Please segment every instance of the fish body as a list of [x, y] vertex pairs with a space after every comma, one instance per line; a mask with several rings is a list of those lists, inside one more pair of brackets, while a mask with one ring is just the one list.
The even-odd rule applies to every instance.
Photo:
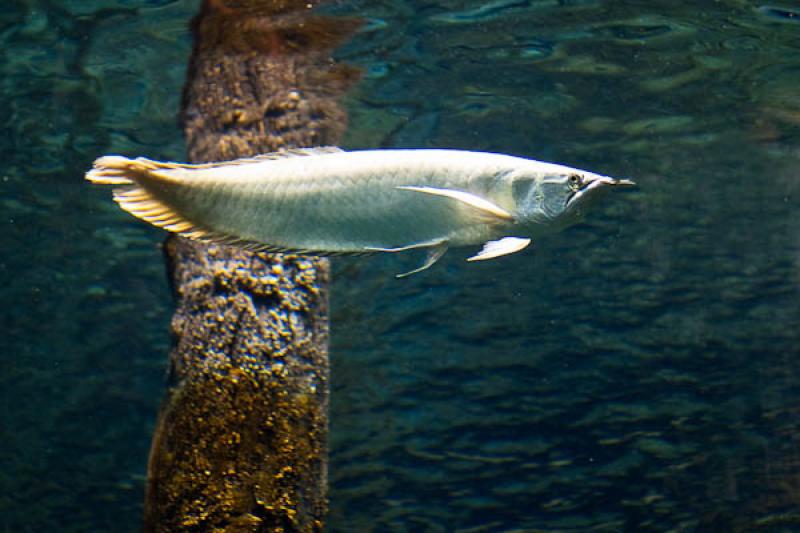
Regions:
[[523, 249], [532, 239], [577, 221], [590, 198], [606, 185], [630, 184], [627, 180], [619, 180], [560, 165], [499, 154], [453, 150], [372, 150], [347, 152], [331, 147], [295, 150], [220, 163], [192, 165], [110, 156], [99, 158], [87, 176], [89, 181], [115, 185], [114, 197], [124, 210], [157, 226], [198, 240], [234, 244], [252, 249], [333, 255], [401, 251], [416, 248], [428, 249], [428, 259], [420, 270], [432, 265], [449, 247], [487, 243], [482, 252], [470, 259], [486, 259]]

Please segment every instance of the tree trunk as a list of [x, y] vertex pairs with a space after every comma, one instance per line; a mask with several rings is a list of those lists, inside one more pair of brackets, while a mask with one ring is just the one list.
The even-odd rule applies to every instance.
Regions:
[[[320, 531], [327, 508], [328, 356], [327, 304], [329, 273], [328, 261], [314, 257], [246, 252], [232, 247], [202, 244], [171, 236], [163, 247], [177, 307], [171, 325], [174, 341], [171, 357], [170, 388], [162, 406], [150, 453], [144, 523], [144, 531]], [[233, 159], [283, 148], [335, 144], [343, 132], [346, 116], [336, 100], [357, 77], [355, 70], [331, 62], [330, 51], [349, 36], [360, 23], [351, 19], [332, 19], [311, 15], [309, 0], [207, 0], [193, 23], [194, 47], [184, 92], [182, 116], [191, 162]]]

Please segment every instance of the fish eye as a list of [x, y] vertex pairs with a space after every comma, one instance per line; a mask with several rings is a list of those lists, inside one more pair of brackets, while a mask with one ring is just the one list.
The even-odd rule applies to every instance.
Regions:
[[573, 174], [568, 177], [568, 184], [570, 188], [574, 191], [576, 191], [580, 189], [582, 185], [583, 180], [581, 176], [577, 174]]

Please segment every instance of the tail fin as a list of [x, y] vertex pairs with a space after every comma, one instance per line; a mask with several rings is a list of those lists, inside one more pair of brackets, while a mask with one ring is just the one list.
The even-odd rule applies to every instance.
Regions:
[[180, 187], [181, 180], [179, 176], [181, 172], [197, 168], [207, 168], [224, 165], [215, 164], [187, 165], [176, 163], [154, 161], [144, 158], [131, 159], [120, 156], [105, 156], [96, 160], [93, 169], [86, 173], [86, 179], [92, 183], [114, 185], [113, 197], [122, 209], [136, 217], [153, 225], [195, 240], [221, 244], [232, 244], [258, 251], [278, 251], [278, 249], [258, 242], [240, 238], [225, 232], [206, 227], [202, 222], [191, 219], [178, 207], [166, 192], [171, 188]]
[[96, 160], [92, 170], [86, 173], [85, 178], [92, 183], [110, 185], [114, 186], [114, 199], [124, 210], [141, 219], [159, 227], [194, 238], [204, 238], [210, 233], [196, 226], [185, 218], [162, 198], [156, 196], [148, 187], [148, 183], [163, 181], [166, 177], [153, 171], [174, 168], [181, 165], [170, 163], [163, 163], [142, 158], [132, 159], [121, 156], [104, 156]]

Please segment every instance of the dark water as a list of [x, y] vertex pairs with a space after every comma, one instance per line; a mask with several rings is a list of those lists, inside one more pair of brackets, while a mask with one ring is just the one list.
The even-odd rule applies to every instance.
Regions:
[[[416, 256], [337, 260], [332, 293], [331, 531], [800, 531], [800, 53], [800, 4], [739, 1], [410, 1], [338, 3], [327, 11], [364, 16], [370, 22], [339, 53], [339, 59], [365, 68], [365, 78], [350, 94], [348, 147], [451, 147], [512, 153], [637, 179], [638, 191], [610, 196], [581, 225], [542, 240], [523, 253], [478, 265], [464, 262], [470, 250], [450, 252], [433, 270], [398, 282], [392, 275], [416, 266]], [[171, 307], [158, 246], [162, 235], [125, 215], [101, 192], [83, 185], [82, 173], [97, 155], [113, 152], [181, 160], [184, 148], [176, 117], [190, 43], [186, 22], [198, 7], [194, 0], [31, 0], [6, 2], [0, 12], [0, 148], [4, 162], [0, 171], [0, 282], [3, 353], [0, 369], [0, 528], [6, 531], [135, 531], [139, 527], [147, 450], [164, 383]]]

